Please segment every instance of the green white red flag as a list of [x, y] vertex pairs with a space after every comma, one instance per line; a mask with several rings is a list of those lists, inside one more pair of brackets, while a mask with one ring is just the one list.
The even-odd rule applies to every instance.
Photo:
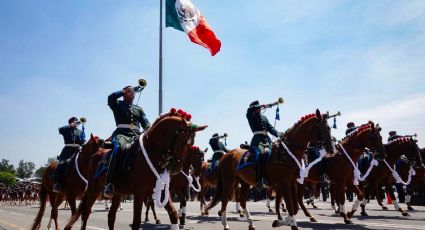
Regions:
[[187, 34], [192, 42], [200, 45], [208, 49], [213, 56], [219, 52], [221, 47], [221, 42], [215, 35], [211, 28], [201, 13], [193, 4], [190, 0], [166, 0], [166, 27], [172, 27], [178, 30], [183, 31]]

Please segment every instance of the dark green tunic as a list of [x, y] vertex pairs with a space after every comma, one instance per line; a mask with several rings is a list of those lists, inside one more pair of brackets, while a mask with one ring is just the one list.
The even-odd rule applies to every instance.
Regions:
[[111, 137], [113, 141], [117, 142], [121, 146], [133, 140], [141, 134], [140, 129], [140, 125], [145, 130], [151, 126], [142, 108], [138, 106], [118, 99], [125, 94], [121, 91], [117, 91], [108, 96], [108, 104], [112, 111], [113, 111], [115, 122], [117, 126], [122, 125], [130, 125], [131, 128], [117, 128], [113, 133]]
[[59, 161], [63, 161], [69, 159], [71, 156], [79, 151], [81, 145], [85, 142], [83, 133], [81, 130], [72, 128], [68, 125], [68, 126], [61, 127], [58, 129], [60, 134], [63, 136], [65, 145], [69, 145], [71, 144], [75, 146], [65, 146], [62, 150], [58, 158]]

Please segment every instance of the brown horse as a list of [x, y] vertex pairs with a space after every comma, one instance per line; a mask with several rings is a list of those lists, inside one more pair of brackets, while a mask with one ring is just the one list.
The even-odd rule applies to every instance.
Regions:
[[353, 162], [357, 162], [360, 156], [364, 151], [365, 147], [375, 152], [380, 152], [383, 156], [385, 153], [385, 149], [382, 143], [382, 137], [380, 134], [380, 130], [379, 126], [375, 127], [374, 123], [370, 121], [369, 123], [361, 126], [344, 138], [341, 143], [336, 146], [339, 152], [335, 157], [327, 159], [326, 164], [326, 172], [330, 179], [331, 183], [330, 191], [332, 196], [335, 200], [339, 208], [339, 214], [343, 217], [346, 224], [352, 224], [352, 221], [347, 216], [345, 210], [345, 192], [347, 187], [357, 195], [358, 199], [353, 205], [353, 210], [357, 209], [360, 202], [364, 197], [358, 186], [358, 178], [354, 173]]
[[[419, 164], [415, 167], [414, 168], [416, 174], [413, 177], [410, 184], [407, 187], [405, 202], [409, 211], [413, 211], [414, 210], [412, 206], [411, 205], [411, 198], [413, 193], [416, 192], [420, 192], [425, 193], [425, 147], [424, 149], [420, 149], [420, 158], [418, 161]], [[404, 163], [400, 169], [399, 173], [402, 179], [406, 181], [408, 178], [410, 167], [410, 165]]]
[[[379, 164], [371, 170], [369, 175], [366, 179], [365, 183], [361, 183], [359, 187], [365, 195], [365, 197], [370, 197], [375, 196], [380, 204], [382, 202], [378, 198], [378, 186], [383, 183], [386, 185], [387, 189], [392, 197], [394, 206], [396, 210], [401, 212], [403, 216], [407, 216], [409, 214], [403, 210], [398, 204], [397, 200], [392, 191], [393, 182], [393, 178], [387, 179], [392, 176], [392, 173], [385, 162], [386, 161], [390, 167], [393, 167], [398, 159], [404, 154], [411, 162], [415, 162], [418, 158], [419, 154], [419, 149], [415, 141], [411, 138], [406, 138], [402, 137], [394, 140], [384, 145], [386, 153], [385, 161], [379, 161]], [[361, 210], [362, 208], [361, 216], [367, 216], [365, 209], [367, 203], [365, 198], [361, 204]], [[353, 210], [347, 214], [350, 219], [353, 216], [356, 210]]]
[[64, 174], [64, 181], [62, 191], [60, 194], [53, 192], [54, 177], [52, 177], [57, 166], [57, 161], [53, 161], [47, 168], [43, 175], [41, 187], [39, 193], [40, 207], [31, 229], [39, 229], [40, 225], [46, 206], [47, 199], [49, 199], [51, 206], [51, 212], [48, 227], [49, 230], [53, 219], [56, 229], [60, 229], [57, 221], [58, 213], [58, 208], [65, 196], [71, 208], [72, 215], [76, 213], [76, 201], [77, 197], [82, 195], [86, 187], [86, 182], [79, 176], [78, 169], [83, 177], [87, 178], [88, 163], [90, 156], [100, 149], [101, 142], [98, 137], [91, 135], [90, 140], [82, 146], [81, 152], [78, 155], [78, 160], [75, 161], [75, 168], [72, 170], [67, 170], [66, 176]]
[[[164, 205], [170, 216], [171, 225], [173, 229], [178, 229], [178, 219], [177, 212], [170, 201], [171, 199], [164, 198], [164, 201], [160, 201], [161, 197], [161, 192], [164, 188], [165, 183], [165, 194], [168, 194], [167, 178], [169, 180], [168, 173], [174, 175], [180, 172], [184, 163], [188, 156], [189, 147], [193, 145], [196, 132], [203, 130], [208, 126], [198, 126], [190, 122], [191, 116], [180, 110], [172, 109], [169, 113], [163, 115], [155, 121], [145, 134], [142, 134], [129, 148], [122, 151], [119, 157], [121, 162], [129, 153], [132, 159], [127, 170], [122, 170], [114, 175], [112, 180], [115, 186], [115, 193], [112, 199], [112, 205], [108, 214], [108, 225], [110, 229], [114, 229], [114, 224], [116, 216], [116, 212], [120, 204], [121, 194], [134, 194], [133, 218], [132, 229], [139, 229], [141, 221], [141, 209], [145, 198], [152, 196], [152, 193], [155, 189], [154, 198], [158, 204]], [[64, 229], [71, 229], [73, 224], [77, 221], [80, 215], [82, 216], [82, 222], [81, 229], [86, 229], [87, 222], [93, 205], [96, 199], [100, 194], [105, 182], [105, 172], [103, 175], [97, 177], [89, 176], [88, 188], [84, 195], [76, 213], [70, 220]], [[93, 176], [101, 158], [96, 157], [92, 159], [90, 167], [90, 172]], [[96, 155], [101, 156], [106, 153], [103, 150]], [[159, 175], [158, 171], [164, 173]]]
[[216, 186], [217, 182], [217, 175], [216, 173], [208, 174], [207, 173], [208, 168], [211, 163], [209, 162], [203, 162], [201, 167], [200, 180], [201, 190], [199, 194], [198, 193], [198, 198], [200, 202], [200, 205], [201, 215], [205, 215], [206, 214], [204, 209], [205, 209], [206, 204], [205, 200], [205, 196], [207, 192], [212, 186]]
[[[265, 165], [266, 174], [271, 185], [277, 189], [277, 194], [283, 195], [289, 215], [284, 222], [278, 211], [280, 203], [276, 203], [276, 211], [279, 220], [275, 220], [273, 224], [274, 227], [285, 224], [290, 225], [292, 229], [298, 229], [296, 225], [295, 216], [298, 210], [298, 205], [296, 201], [296, 182], [297, 178], [304, 179], [300, 167], [300, 161], [310, 141], [317, 141], [320, 146], [324, 146], [328, 152], [333, 153], [334, 150], [331, 139], [330, 128], [327, 123], [327, 119], [324, 118], [318, 109], [315, 114], [310, 114], [305, 116], [290, 129], [285, 133], [284, 140], [279, 140], [273, 143], [271, 155]], [[254, 186], [256, 184], [253, 165], [247, 166], [237, 171], [237, 166], [242, 156], [247, 151], [242, 149], [235, 149], [224, 155], [219, 164], [217, 190], [212, 201], [207, 205], [206, 212], [214, 207], [218, 202], [222, 201], [221, 214], [222, 223], [225, 229], [229, 229], [226, 217], [226, 209], [229, 198], [236, 183], [241, 179], [240, 198], [240, 204], [246, 216], [249, 225], [249, 229], [255, 229], [252, 217], [249, 212], [246, 206], [246, 202], [250, 185]]]
[[[186, 209], [186, 204], [190, 197], [190, 190], [192, 189], [200, 191], [199, 183], [196, 182], [199, 177], [202, 163], [204, 160], [204, 156], [205, 152], [200, 149], [196, 146], [192, 146], [189, 151], [190, 159], [186, 160], [180, 173], [172, 176], [170, 183], [170, 194], [176, 194], [180, 202], [180, 208], [178, 212], [179, 215], [180, 225], [185, 225]], [[158, 224], [158, 220], [155, 216], [155, 209], [153, 202], [144, 203], [147, 207], [146, 214], [146, 219], [148, 219], [148, 213], [149, 209], [152, 209], [156, 221]]]

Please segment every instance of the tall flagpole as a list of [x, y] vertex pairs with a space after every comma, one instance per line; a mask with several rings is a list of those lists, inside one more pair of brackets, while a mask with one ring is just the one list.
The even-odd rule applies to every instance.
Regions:
[[160, 0], [160, 17], [159, 36], [159, 114], [162, 114], [163, 103], [162, 90], [163, 81], [162, 76], [162, 41], [163, 21], [162, 23], [163, 17], [163, 0]]

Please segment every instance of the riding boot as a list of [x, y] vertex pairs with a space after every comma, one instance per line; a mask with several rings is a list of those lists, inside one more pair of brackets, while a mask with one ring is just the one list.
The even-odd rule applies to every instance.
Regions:
[[259, 190], [263, 189], [264, 185], [263, 183], [263, 179], [262, 170], [260, 162], [256, 162], [254, 167], [255, 167], [256, 184], [256, 188]]
[[114, 151], [111, 155], [107, 174], [106, 179], [106, 184], [107, 184], [104, 190], [103, 195], [108, 198], [112, 198], [114, 191], [114, 187], [112, 183], [111, 183], [116, 166], [117, 162], [117, 156], [118, 154]]
[[61, 165], [63, 164], [59, 164], [59, 160], [58, 159], [58, 163], [57, 167], [54, 172], [54, 176], [55, 184], [54, 183], [52, 190], [53, 188], [53, 192], [58, 193], [62, 192], [61, 191], [61, 186], [59, 182], [60, 180], [60, 173]]

